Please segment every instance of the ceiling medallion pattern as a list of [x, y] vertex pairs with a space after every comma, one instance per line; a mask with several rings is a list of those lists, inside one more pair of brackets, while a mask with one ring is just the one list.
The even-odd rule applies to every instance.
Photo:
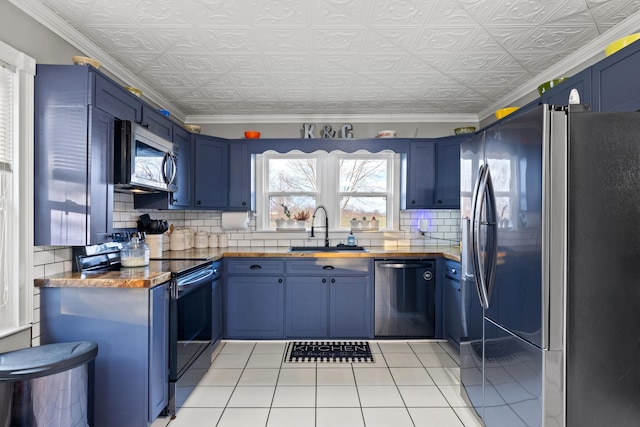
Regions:
[[640, 9], [640, 0], [271, 0], [39, 0], [119, 63], [188, 115], [315, 114], [381, 114], [477, 113], [504, 97]]

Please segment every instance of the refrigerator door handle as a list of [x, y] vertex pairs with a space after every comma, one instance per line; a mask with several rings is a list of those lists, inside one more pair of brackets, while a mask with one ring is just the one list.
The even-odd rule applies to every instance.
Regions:
[[484, 284], [484, 275], [481, 256], [480, 243], [480, 220], [485, 190], [486, 169], [486, 165], [482, 165], [479, 170], [472, 201], [471, 225], [470, 229], [471, 235], [471, 245], [472, 249], [471, 258], [477, 293], [480, 304], [483, 308], [488, 308], [488, 301], [486, 293], [486, 288]]
[[485, 183], [484, 194], [486, 194], [486, 199], [483, 196], [483, 202], [488, 199], [489, 209], [485, 211], [487, 215], [486, 222], [481, 223], [488, 228], [486, 235], [488, 236], [487, 251], [485, 260], [487, 269], [487, 274], [483, 283], [485, 291], [487, 306], [484, 308], [488, 308], [493, 290], [495, 278], [495, 273], [497, 265], [497, 220], [496, 215], [497, 215], [495, 195], [491, 176], [489, 166], [486, 164]]

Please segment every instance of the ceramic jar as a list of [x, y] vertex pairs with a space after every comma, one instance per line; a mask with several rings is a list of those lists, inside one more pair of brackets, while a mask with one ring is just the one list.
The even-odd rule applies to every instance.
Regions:
[[211, 248], [217, 248], [218, 246], [218, 234], [214, 233], [210, 233], [208, 239], [208, 246]]
[[170, 251], [178, 251], [185, 250], [185, 234], [184, 230], [180, 229], [175, 229], [170, 236]]
[[220, 234], [218, 238], [218, 247], [223, 248], [227, 247], [228, 245], [228, 235], [226, 234]]
[[194, 242], [194, 247], [197, 249], [208, 248], [209, 244], [208, 234], [207, 233], [203, 231], [198, 231], [200, 232], [195, 233]]

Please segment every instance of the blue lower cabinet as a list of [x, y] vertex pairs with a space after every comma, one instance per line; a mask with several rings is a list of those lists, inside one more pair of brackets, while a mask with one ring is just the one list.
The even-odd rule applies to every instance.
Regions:
[[95, 360], [93, 384], [93, 427], [137, 427], [151, 425], [168, 403], [168, 337], [169, 287], [166, 283], [150, 289], [138, 288], [76, 288], [72, 287], [52, 288], [46, 287], [40, 288], [40, 298], [41, 344], [72, 341], [89, 341], [98, 343], [98, 354]]
[[267, 276], [258, 275], [254, 276], [228, 276], [226, 283], [226, 338], [263, 339], [276, 339], [284, 337], [284, 327], [283, 323], [284, 281], [283, 276]]
[[327, 337], [329, 333], [328, 323], [329, 305], [329, 286], [327, 277], [287, 277], [286, 281], [285, 302], [285, 333], [287, 338], [320, 338]]
[[330, 312], [329, 335], [333, 338], [361, 338], [372, 337], [373, 333], [372, 317], [373, 303], [371, 282], [369, 276], [343, 276], [329, 278], [330, 294]]

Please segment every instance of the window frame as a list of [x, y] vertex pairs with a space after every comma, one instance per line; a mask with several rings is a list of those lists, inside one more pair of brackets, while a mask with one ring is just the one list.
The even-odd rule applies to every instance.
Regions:
[[13, 187], [14, 195], [11, 205], [13, 220], [8, 228], [15, 230], [8, 238], [7, 246], [12, 248], [13, 259], [11, 266], [13, 279], [12, 290], [14, 294], [12, 304], [13, 313], [11, 325], [0, 325], [0, 339], [31, 327], [33, 319], [33, 301], [34, 297], [33, 276], [33, 244], [34, 210], [33, 204], [34, 188], [34, 90], [35, 60], [23, 53], [0, 41], [0, 61], [4, 67], [14, 71], [13, 90], [14, 97], [13, 102], [12, 138], [13, 152]]
[[[352, 153], [337, 150], [329, 152], [322, 150], [306, 153], [298, 150], [282, 153], [272, 150], [256, 155], [255, 167], [256, 187], [256, 208], [257, 218], [256, 225], [257, 231], [277, 231], [270, 227], [270, 218], [268, 210], [270, 195], [293, 194], [306, 196], [311, 195], [316, 197], [316, 206], [324, 206], [329, 213], [329, 228], [333, 231], [349, 231], [350, 227], [340, 227], [340, 200], [342, 194], [350, 194], [356, 196], [379, 196], [383, 194], [387, 196], [387, 227], [383, 230], [388, 231], [398, 230], [399, 224], [401, 173], [401, 155], [390, 150], [384, 150], [378, 153], [372, 153], [365, 150], [358, 150]], [[316, 192], [286, 193], [275, 192], [271, 193], [268, 190], [268, 160], [279, 158], [316, 158], [316, 171], [318, 175]], [[362, 159], [367, 158], [384, 159], [388, 162], [387, 183], [388, 192], [352, 192], [339, 192], [339, 163], [341, 158], [350, 159]]]

